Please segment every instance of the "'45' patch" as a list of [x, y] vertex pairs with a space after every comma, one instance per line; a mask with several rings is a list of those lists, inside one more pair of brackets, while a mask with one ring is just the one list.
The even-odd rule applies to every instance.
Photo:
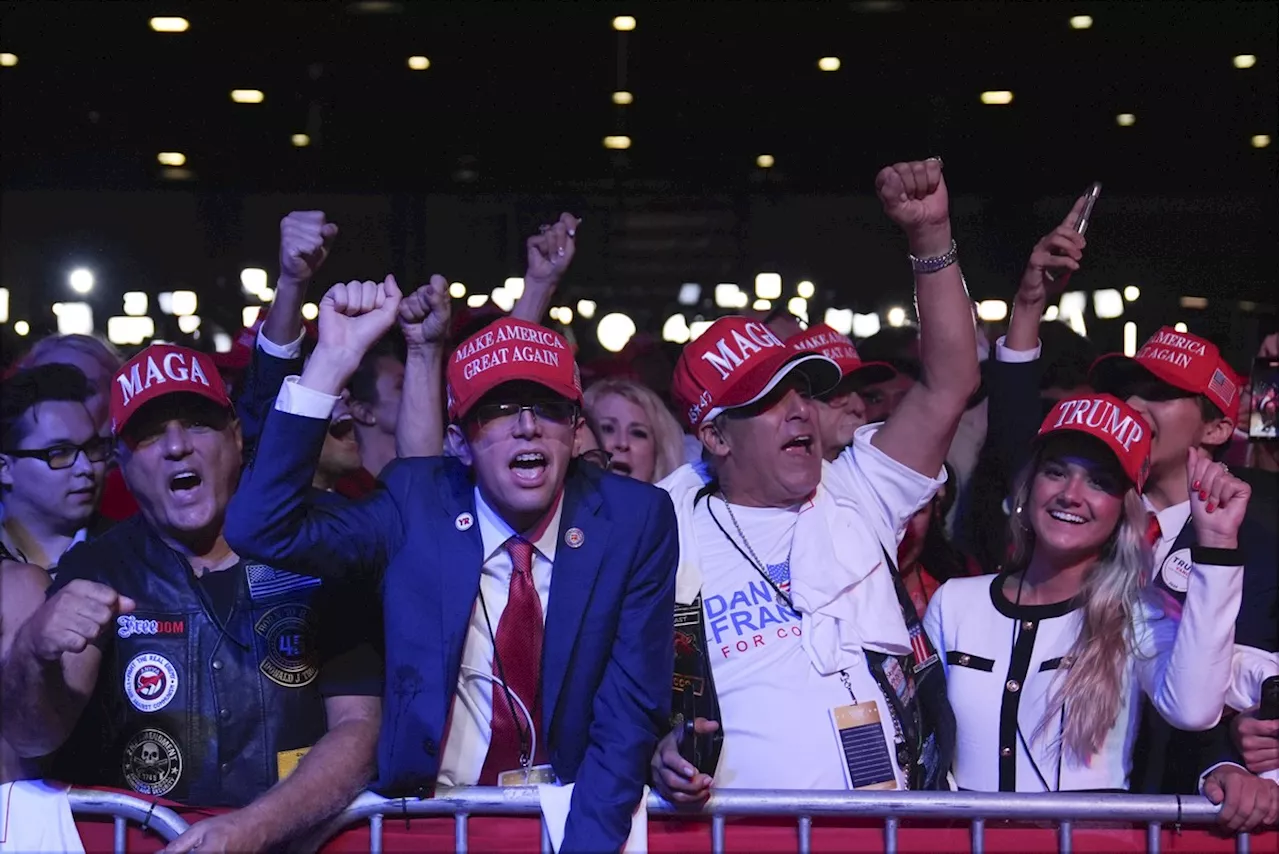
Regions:
[[287, 604], [277, 606], [266, 612], [255, 625], [255, 631], [265, 639], [266, 654], [260, 664], [260, 670], [271, 680], [284, 687], [302, 687], [311, 683], [316, 677], [318, 670], [314, 633], [310, 608], [304, 605]]

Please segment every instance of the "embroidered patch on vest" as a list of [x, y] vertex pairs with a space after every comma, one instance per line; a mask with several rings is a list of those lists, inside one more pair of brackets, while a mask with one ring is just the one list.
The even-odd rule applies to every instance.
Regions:
[[281, 686], [294, 688], [306, 686], [314, 680], [318, 672], [313, 625], [310, 618], [311, 610], [305, 605], [287, 604], [271, 608], [256, 622], [255, 631], [265, 639], [266, 656], [259, 665], [262, 673]]
[[183, 761], [181, 753], [175, 740], [165, 732], [154, 728], [140, 730], [124, 747], [122, 768], [125, 781], [134, 790], [144, 795], [162, 796], [173, 790], [181, 777]]
[[123, 685], [126, 696], [131, 704], [140, 711], [147, 713], [159, 711], [169, 704], [178, 692], [179, 680], [177, 670], [167, 658], [159, 654], [147, 652], [135, 656], [125, 667]]
[[322, 583], [320, 579], [279, 570], [260, 563], [248, 563], [245, 567], [248, 586], [251, 599], [262, 599], [296, 590], [317, 586]]

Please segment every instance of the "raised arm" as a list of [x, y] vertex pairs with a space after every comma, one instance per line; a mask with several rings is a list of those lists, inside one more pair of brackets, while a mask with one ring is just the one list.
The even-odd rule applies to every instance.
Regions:
[[563, 213], [554, 225], [542, 225], [539, 234], [527, 238], [527, 267], [524, 279], [524, 291], [511, 313], [513, 317], [537, 324], [544, 324], [557, 287], [573, 259], [576, 249], [576, 232], [582, 221], [568, 213]]
[[1079, 271], [1086, 243], [1084, 237], [1076, 232], [1074, 225], [1085, 203], [1085, 198], [1080, 197], [1064, 220], [1051, 232], [1040, 239], [1032, 250], [1016, 293], [1004, 345], [1008, 350], [1019, 352], [1037, 351], [1039, 345], [1039, 325], [1049, 299], [1061, 293], [1073, 272]]
[[967, 402], [979, 383], [974, 315], [958, 263], [954, 263], [948, 196], [939, 159], [898, 164], [882, 169], [875, 182], [886, 214], [905, 231], [915, 270], [915, 289], [920, 331], [921, 378], [874, 437], [872, 442], [887, 455], [922, 474], [934, 477], [939, 473]]
[[301, 310], [308, 286], [324, 262], [338, 233], [338, 226], [327, 222], [323, 211], [293, 211], [282, 219], [280, 225], [280, 249], [279, 256], [280, 272], [274, 297], [261, 330], [261, 335], [274, 345], [285, 346], [298, 340], [302, 333]]
[[444, 436], [444, 398], [443, 383], [444, 363], [447, 353], [451, 308], [447, 282], [442, 275], [433, 275], [428, 283], [402, 300], [398, 310], [398, 320], [407, 344], [405, 374], [396, 427], [396, 449], [398, 457], [440, 456], [443, 452]]

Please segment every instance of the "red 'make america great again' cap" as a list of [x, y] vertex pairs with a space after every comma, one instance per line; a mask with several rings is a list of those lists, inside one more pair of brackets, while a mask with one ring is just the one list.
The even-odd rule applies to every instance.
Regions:
[[1132, 358], [1116, 353], [1105, 355], [1096, 360], [1090, 369], [1090, 383], [1099, 391], [1115, 394], [1127, 394], [1127, 388], [1148, 375], [1189, 393], [1206, 395], [1234, 424], [1239, 407], [1241, 382], [1213, 343], [1201, 337], [1166, 326], [1155, 333]]
[[886, 362], [863, 362], [859, 356], [852, 340], [826, 324], [816, 324], [786, 340], [786, 345], [796, 352], [816, 352], [834, 361], [841, 371], [841, 382], [852, 380], [854, 385], [859, 387], [892, 379], [898, 372]]
[[231, 408], [232, 404], [222, 379], [210, 355], [174, 345], [152, 344], [124, 364], [114, 375], [111, 390], [110, 410], [113, 432], [119, 435], [131, 417], [144, 405], [162, 396], [178, 393], [189, 393], [201, 396], [223, 407]]
[[688, 426], [694, 429], [726, 410], [749, 405], [763, 399], [791, 370], [801, 371], [809, 380], [811, 392], [816, 395], [831, 390], [840, 380], [840, 368], [832, 359], [813, 351], [794, 351], [763, 323], [740, 316], [727, 316], [716, 320], [702, 335], [685, 346], [675, 368], [671, 392]]
[[1135, 409], [1111, 395], [1096, 394], [1065, 398], [1055, 404], [1042, 424], [1036, 439], [1038, 443], [1055, 434], [1065, 431], [1080, 432], [1100, 440], [1114, 454], [1122, 469], [1140, 492], [1144, 484], [1150, 467], [1151, 438], [1147, 423]]
[[573, 353], [567, 340], [550, 329], [510, 317], [502, 317], [465, 341], [450, 355], [446, 370], [446, 389], [450, 419], [456, 420], [465, 416], [483, 396], [501, 384], [516, 381], [533, 382], [581, 405], [583, 401], [580, 376]]

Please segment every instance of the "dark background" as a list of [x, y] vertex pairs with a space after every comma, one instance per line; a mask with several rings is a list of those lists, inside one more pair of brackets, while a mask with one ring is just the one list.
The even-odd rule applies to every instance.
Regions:
[[[77, 265], [93, 269], [98, 285], [89, 297], [100, 331], [127, 290], [149, 291], [160, 335], [179, 338], [155, 306], [154, 294], [183, 287], [199, 293], [204, 332], [239, 327], [241, 267], [274, 267], [278, 219], [292, 207], [323, 208], [343, 233], [322, 279], [377, 278], [392, 270], [406, 286], [437, 270], [481, 293], [523, 272], [523, 237], [564, 209], [584, 216], [578, 257], [559, 303], [589, 297], [656, 333], [682, 282], [750, 284], [758, 271], [779, 271], [789, 296], [801, 278], [817, 283], [811, 318], [834, 306], [881, 312], [911, 300], [904, 242], [883, 217], [871, 190], [875, 172], [894, 160], [943, 154], [962, 261], [974, 298], [1010, 298], [1029, 249], [1092, 179], [1105, 183], [1076, 290], [1139, 285], [1143, 294], [1118, 321], [1090, 321], [1089, 334], [1105, 347], [1119, 347], [1122, 322], [1136, 321], [1140, 337], [1177, 320], [1218, 339], [1240, 369], [1276, 320], [1277, 147], [1253, 148], [1253, 134], [1277, 135], [1276, 2], [799, 2], [566, 2], [248, 0], [152, 3], [23, 1], [0, 4], [0, 50], [18, 55], [17, 66], [0, 68], [0, 284], [10, 291], [10, 323], [0, 326], [7, 354], [55, 326], [51, 303], [74, 298], [66, 274]], [[184, 15], [192, 27], [181, 35], [151, 32], [151, 15]], [[177, 178], [156, 163], [159, 151], [181, 151], [188, 160]], [[978, 94], [993, 88], [1015, 92], [1009, 106], [984, 106]], [[232, 88], [261, 88], [264, 104], [234, 104]], [[626, 133], [634, 142], [625, 153], [605, 150], [602, 137]], [[609, 23], [615, 14], [635, 15], [637, 29], [619, 34]], [[821, 56], [839, 56], [840, 72], [818, 71]], [[634, 105], [612, 105], [616, 88], [634, 92]], [[1256, 54], [1255, 67], [1236, 70], [1233, 55]], [[428, 71], [406, 68], [414, 53], [430, 57]], [[1092, 29], [1073, 30], [1069, 17], [1091, 14]], [[26, 342], [11, 333], [18, 318], [33, 326]], [[1206, 298], [1203, 310], [1181, 307], [1185, 296]], [[579, 341], [595, 341], [590, 324], [577, 324]], [[1136, 114], [1132, 128], [1116, 125], [1120, 112]], [[761, 153], [775, 156], [773, 169], [756, 168]], [[313, 140], [305, 149], [289, 142], [300, 131]]]

